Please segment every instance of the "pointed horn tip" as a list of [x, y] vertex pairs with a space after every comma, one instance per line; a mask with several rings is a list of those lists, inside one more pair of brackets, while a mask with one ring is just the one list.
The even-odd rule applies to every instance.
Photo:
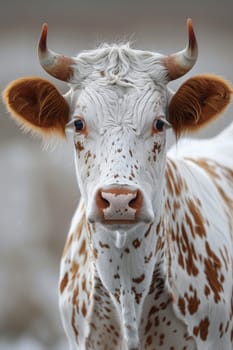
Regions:
[[188, 18], [187, 21], [188, 39], [189, 38], [188, 42], [188, 46], [192, 51], [196, 51], [197, 49], [197, 42], [193, 26], [193, 23], [191, 18]]
[[42, 54], [43, 53], [47, 51], [47, 38], [48, 28], [48, 24], [46, 23], [45, 22], [42, 26], [41, 37], [40, 35], [39, 46], [39, 50]]
[[192, 19], [190, 18], [188, 18], [187, 21], [187, 25], [188, 29], [189, 27], [193, 27]]

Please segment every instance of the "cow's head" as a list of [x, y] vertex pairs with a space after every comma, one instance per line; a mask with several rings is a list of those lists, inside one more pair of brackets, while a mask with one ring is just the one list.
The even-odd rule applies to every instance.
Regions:
[[170, 126], [178, 136], [184, 131], [194, 131], [213, 120], [228, 105], [232, 90], [226, 82], [218, 77], [205, 75], [191, 78], [183, 84], [174, 95], [167, 87], [168, 82], [181, 76], [191, 69], [197, 59], [197, 46], [191, 20], [188, 20], [188, 44], [185, 50], [169, 56], [164, 56], [149, 52], [133, 50], [127, 45], [104, 46], [96, 50], [82, 53], [73, 58], [58, 55], [47, 48], [47, 25], [43, 27], [39, 48], [40, 62], [47, 72], [59, 79], [68, 82], [70, 89], [64, 97], [50, 82], [39, 78], [25, 78], [17, 80], [9, 85], [4, 92], [4, 100], [15, 119], [28, 129], [43, 135], [56, 133], [64, 135], [66, 127], [72, 127], [74, 132], [74, 143], [76, 151], [76, 164], [78, 180], [86, 208], [87, 217], [90, 222], [97, 223], [108, 229], [128, 229], [141, 222], [152, 222], [159, 213], [165, 168], [166, 148], [166, 131]]

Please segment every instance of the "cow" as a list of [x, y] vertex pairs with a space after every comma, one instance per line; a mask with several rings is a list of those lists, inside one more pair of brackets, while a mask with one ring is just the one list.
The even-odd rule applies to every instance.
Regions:
[[229, 104], [233, 91], [229, 83], [219, 76], [205, 74], [189, 78], [173, 93], [167, 83], [182, 76], [190, 70], [197, 60], [198, 50], [192, 20], [187, 20], [188, 43], [184, 50], [168, 55], [133, 49], [129, 44], [102, 45], [96, 49], [82, 52], [75, 57], [64, 56], [51, 51], [47, 45], [48, 26], [44, 23], [38, 47], [39, 59], [42, 66], [50, 75], [68, 83], [69, 89], [64, 96], [49, 81], [36, 77], [21, 78], [8, 84], [2, 96], [10, 113], [25, 130], [46, 138], [55, 135], [65, 138], [67, 129], [73, 133], [76, 172], [81, 195], [80, 203], [74, 215], [62, 256], [59, 287], [59, 302], [62, 320], [71, 350], [107, 350], [111, 349], [134, 350], [182, 350], [233, 349], [233, 151], [233, 124], [211, 139], [195, 140], [183, 138], [178, 145], [167, 151], [168, 129], [172, 129], [178, 142], [183, 134], [194, 132], [207, 125], [223, 112]]

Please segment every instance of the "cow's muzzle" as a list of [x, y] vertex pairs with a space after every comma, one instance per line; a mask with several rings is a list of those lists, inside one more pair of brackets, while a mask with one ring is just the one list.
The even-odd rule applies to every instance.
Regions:
[[96, 202], [96, 206], [99, 216], [101, 222], [105, 224], [132, 224], [139, 220], [143, 203], [143, 195], [139, 189], [133, 189], [126, 187], [117, 187], [112, 187], [102, 188], [97, 191], [95, 200]]

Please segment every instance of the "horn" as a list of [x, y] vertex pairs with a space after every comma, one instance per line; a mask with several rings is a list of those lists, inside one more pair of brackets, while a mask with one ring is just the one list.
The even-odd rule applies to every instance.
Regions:
[[60, 55], [47, 48], [47, 40], [48, 24], [43, 24], [40, 38], [38, 46], [38, 54], [40, 63], [47, 73], [60, 80], [68, 82], [70, 81], [73, 75], [74, 71], [72, 66], [76, 63], [73, 58]]
[[187, 23], [188, 41], [185, 49], [181, 51], [171, 55], [162, 58], [162, 62], [165, 67], [167, 68], [169, 80], [174, 80], [182, 76], [190, 70], [196, 62], [198, 54], [198, 48], [196, 39], [193, 27], [192, 20], [188, 18]]

